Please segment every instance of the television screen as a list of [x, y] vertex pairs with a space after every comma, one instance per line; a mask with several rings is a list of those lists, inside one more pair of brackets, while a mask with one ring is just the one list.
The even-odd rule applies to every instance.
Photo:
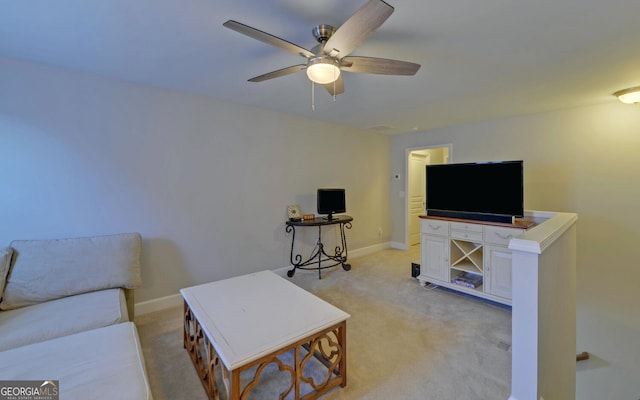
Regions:
[[499, 162], [453, 164], [431, 165], [426, 166], [426, 201], [427, 215], [444, 217], [472, 219], [501, 222], [511, 222], [512, 217], [524, 217], [524, 196], [523, 161], [503, 161]]
[[321, 215], [327, 215], [327, 219], [332, 219], [334, 213], [342, 213], [346, 212], [345, 189], [336, 189], [322, 188], [317, 190], [317, 213]]

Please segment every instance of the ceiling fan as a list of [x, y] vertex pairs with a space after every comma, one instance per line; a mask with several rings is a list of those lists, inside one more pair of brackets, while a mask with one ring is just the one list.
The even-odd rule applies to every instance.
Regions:
[[382, 74], [387, 75], [413, 75], [421, 68], [419, 64], [403, 61], [372, 57], [348, 56], [352, 52], [380, 26], [393, 13], [394, 8], [382, 0], [369, 0], [338, 28], [324, 24], [314, 27], [312, 32], [319, 44], [309, 50], [270, 34], [233, 20], [226, 21], [223, 26], [255, 39], [297, 55], [301, 56], [307, 59], [305, 63], [284, 68], [251, 78], [249, 82], [259, 82], [287, 75], [305, 70], [310, 80], [323, 86], [334, 96], [338, 94], [344, 93], [344, 83], [340, 72], [345, 71], [359, 73]]

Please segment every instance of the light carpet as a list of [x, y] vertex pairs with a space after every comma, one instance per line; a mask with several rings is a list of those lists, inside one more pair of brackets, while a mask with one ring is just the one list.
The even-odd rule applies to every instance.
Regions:
[[[479, 400], [508, 399], [510, 392], [511, 366], [511, 313], [507, 308], [446, 290], [420, 287], [416, 279], [410, 277], [411, 262], [419, 259], [419, 248], [406, 251], [389, 249], [349, 260], [353, 268], [348, 272], [338, 267], [323, 271], [320, 281], [317, 272], [297, 271], [291, 281], [350, 314], [347, 324], [347, 387], [331, 390], [322, 399], [452, 399]], [[144, 315], [136, 319], [154, 399], [206, 399], [206, 395], [189, 357], [182, 345], [182, 307]], [[277, 379], [271, 382], [265, 377], [262, 390], [253, 393], [255, 399], [278, 398], [269, 389], [278, 386]]]

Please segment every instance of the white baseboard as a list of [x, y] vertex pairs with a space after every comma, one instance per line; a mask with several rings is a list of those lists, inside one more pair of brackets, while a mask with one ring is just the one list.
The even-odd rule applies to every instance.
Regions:
[[181, 294], [175, 294], [155, 299], [146, 301], [135, 304], [135, 315], [137, 316], [146, 314], [157, 311], [160, 311], [178, 306], [182, 304], [183, 300]]
[[387, 249], [391, 247], [389, 242], [383, 242], [385, 243], [381, 243], [374, 245], [370, 246], [353, 250], [349, 252], [349, 257], [358, 257], [368, 255], [376, 252], [379, 251]]
[[[159, 311], [178, 306], [182, 304], [182, 297], [179, 293], [177, 294], [171, 295], [156, 299], [146, 301], [135, 304], [135, 315], [139, 316], [153, 312]], [[349, 258], [364, 256], [392, 247], [389, 242], [388, 242], [378, 244], [353, 250], [348, 253]], [[275, 273], [283, 277], [286, 277], [286, 272], [290, 270], [293, 266], [287, 266], [271, 270]], [[302, 273], [307, 272], [317, 274], [317, 270], [300, 270], [295, 273]]]
[[408, 250], [408, 246], [404, 243], [400, 242], [391, 242], [390, 245], [391, 248], [395, 249], [404, 250]]

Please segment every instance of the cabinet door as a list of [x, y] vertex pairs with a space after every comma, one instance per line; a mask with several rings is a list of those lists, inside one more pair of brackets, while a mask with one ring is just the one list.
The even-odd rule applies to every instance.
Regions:
[[421, 237], [421, 276], [432, 279], [448, 282], [449, 260], [449, 251], [448, 238], [422, 234]]
[[512, 256], [511, 251], [507, 248], [496, 246], [485, 246], [485, 264], [484, 289], [486, 293], [510, 299], [512, 298], [512, 283], [511, 279], [512, 265]]

